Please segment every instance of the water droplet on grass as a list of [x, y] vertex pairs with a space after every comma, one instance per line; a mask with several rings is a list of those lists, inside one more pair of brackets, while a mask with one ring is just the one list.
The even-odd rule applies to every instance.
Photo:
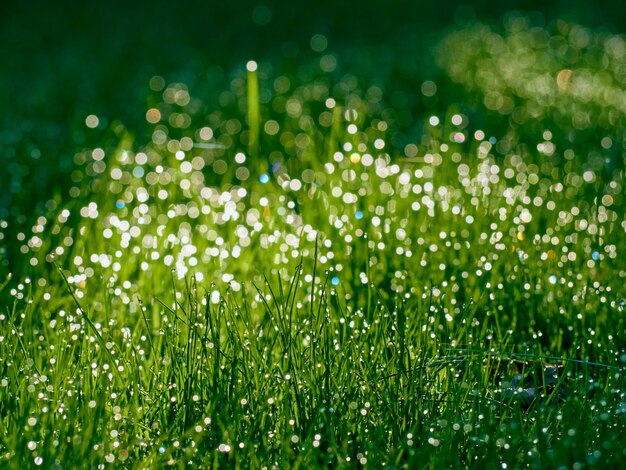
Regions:
[[453, 140], [457, 143], [463, 143], [465, 140], [465, 136], [464, 134], [460, 132], [457, 132], [453, 134]]

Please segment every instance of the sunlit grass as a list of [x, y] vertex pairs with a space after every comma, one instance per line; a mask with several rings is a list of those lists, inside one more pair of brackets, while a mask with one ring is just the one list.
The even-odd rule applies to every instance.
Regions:
[[[612, 112], [603, 101], [568, 94], [557, 97], [591, 116], [585, 141], [562, 126], [560, 107], [538, 107], [513, 86], [506, 95], [491, 86], [491, 74], [503, 68], [465, 55], [484, 47], [503, 63], [534, 74], [534, 68], [484, 45], [486, 39], [529, 47], [522, 39], [525, 23], [515, 20], [504, 39], [481, 28], [452, 34], [441, 46], [457, 50], [457, 61], [442, 63], [452, 78], [468, 86], [467, 97], [480, 97], [488, 109], [513, 118], [490, 129], [490, 110], [448, 102], [422, 118], [419, 134], [399, 152], [393, 141], [397, 116], [376, 84], [367, 88], [355, 76], [330, 77], [328, 53], [299, 76], [275, 75], [267, 64], [252, 62], [233, 72], [230, 87], [217, 95], [218, 107], [204, 103], [185, 85], [153, 77], [146, 119], [153, 127], [150, 141], [141, 145], [121, 123], [112, 124], [100, 147], [76, 150], [70, 195], [49, 203], [47, 212], [34, 216], [31, 232], [1, 242], [19, 250], [25, 266], [20, 279], [7, 279], [0, 292], [7, 305], [0, 313], [0, 461], [9, 465], [161, 467], [167, 465], [270, 467], [314, 466], [473, 467], [585, 467], [618, 465], [624, 458], [624, 326], [625, 230], [621, 128], [607, 129], [601, 117]], [[549, 63], [538, 73], [552, 86], [562, 79], [562, 63]], [[578, 44], [581, 30], [560, 25], [560, 31]], [[512, 109], [492, 106], [496, 91]], [[430, 98], [438, 88], [430, 82], [421, 91]], [[539, 120], [531, 126], [517, 119], [522, 114]], [[601, 40], [585, 29], [589, 45]], [[476, 50], [456, 47], [477, 41]], [[545, 39], [548, 32], [527, 33]]]

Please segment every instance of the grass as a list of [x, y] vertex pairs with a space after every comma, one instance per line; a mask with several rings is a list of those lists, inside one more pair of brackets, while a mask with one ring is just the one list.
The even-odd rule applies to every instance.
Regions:
[[[589, 58], [579, 65], [564, 53], [574, 79], [565, 96], [550, 92], [584, 116], [564, 122], [560, 106], [527, 95], [519, 71], [496, 98], [491, 81], [493, 43], [527, 44], [526, 54], [540, 54], [521, 39], [528, 24], [512, 21], [502, 34], [470, 27], [441, 42], [442, 69], [464, 86], [465, 103], [444, 102], [422, 119], [418, 134], [398, 152], [392, 144], [401, 114], [385, 100], [382, 88], [349, 75], [335, 75], [327, 53], [295, 75], [279, 75], [263, 62], [233, 71], [230, 87], [219, 94], [216, 103], [205, 103], [183, 84], [151, 79], [146, 117], [153, 127], [150, 142], [137, 144], [132, 130], [113, 122], [96, 147], [76, 150], [70, 194], [48, 202], [45, 213], [33, 215], [31, 232], [0, 240], [22, 264], [18, 273], [2, 284], [0, 322], [0, 460], [4, 466], [160, 468], [164, 466], [241, 467], [571, 468], [618, 467], [624, 458], [625, 291], [622, 126], [605, 126], [615, 111], [602, 93], [586, 94]], [[602, 56], [605, 45], [616, 63], [605, 91], [612, 94], [621, 78], [618, 38], [559, 23], [557, 30], [541, 30], [548, 42]], [[486, 55], [484, 69], [448, 70], [446, 46], [459, 51], [458, 66], [481, 63], [472, 54]], [[523, 69], [530, 74], [558, 76], [564, 65], [556, 55], [548, 70]], [[496, 59], [517, 68], [520, 64], [502, 50]], [[465, 51], [457, 46], [472, 40], [476, 46]], [[432, 99], [433, 83], [421, 88]], [[587, 33], [589, 49], [579, 41]]]

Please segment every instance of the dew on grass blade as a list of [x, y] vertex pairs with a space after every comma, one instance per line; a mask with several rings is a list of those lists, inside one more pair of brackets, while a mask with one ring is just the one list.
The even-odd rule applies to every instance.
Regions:
[[[459, 62], [475, 80], [473, 93], [480, 94], [490, 73], [501, 80], [464, 105], [467, 115], [445, 104], [447, 82], [425, 82], [413, 94], [342, 72], [341, 55], [331, 56], [320, 45], [320, 56], [291, 75], [268, 61], [255, 70], [207, 71], [225, 82], [223, 89], [196, 95], [184, 84], [164, 84], [148, 102], [149, 142], [140, 148], [101, 143], [102, 148], [80, 152], [74, 159], [74, 215], [51, 207], [43, 220], [15, 229], [18, 250], [34, 259], [54, 251], [79, 301], [92, 316], [105, 342], [78, 354], [71, 383], [61, 391], [41, 377], [62, 374], [73, 344], [93, 344], [76, 310], [40, 265], [33, 265], [34, 279], [9, 285], [6, 292], [19, 303], [15, 315], [0, 311], [0, 342], [20, 356], [12, 364], [24, 368], [26, 392], [78, 422], [111, 415], [100, 430], [116, 442], [94, 445], [95, 455], [112, 461], [144, 455], [172, 465], [201, 461], [208, 453], [222, 465], [236, 464], [242, 448], [258, 453], [259, 465], [273, 466], [284, 446], [319, 450], [321, 462], [336, 467], [341, 449], [349, 449], [351, 462], [387, 467], [398, 455], [376, 452], [375, 441], [396, 450], [426, 442], [455, 453], [453, 430], [468, 432], [468, 446], [494, 442], [504, 460], [507, 448], [520, 444], [527, 467], [536, 463], [542, 447], [523, 434], [548, 437], [558, 459], [564, 432], [578, 425], [557, 399], [535, 382], [552, 380], [534, 372], [544, 361], [528, 361], [522, 371], [502, 356], [518, 352], [598, 359], [616, 365], [626, 357], [613, 318], [624, 309], [620, 285], [626, 275], [618, 262], [623, 242], [623, 176], [605, 160], [621, 150], [620, 125], [605, 126], [588, 140], [602, 148], [582, 164], [582, 130], [563, 132], [546, 114], [559, 95], [528, 98], [549, 90], [566, 94], [584, 82], [578, 69], [564, 88], [555, 81], [562, 64], [515, 89], [495, 68], [480, 74]], [[598, 458], [591, 447], [585, 455], [600, 459], [619, 447], [603, 432], [620, 430], [613, 415], [624, 409], [619, 378], [571, 362], [563, 379], [571, 390], [591, 390], [601, 399], [571, 393], [571, 405], [588, 412], [590, 435], [604, 446]], [[258, 157], [250, 153], [250, 95], [258, 105]], [[134, 418], [147, 424], [137, 448], [118, 424]], [[496, 33], [481, 32], [472, 45], [491, 57], [492, 49], [511, 47], [506, 41], [487, 47]], [[600, 45], [607, 66], [626, 49], [605, 36]], [[516, 42], [522, 59], [533, 41], [546, 42], [540, 27]], [[426, 411], [414, 397], [430, 395], [431, 384], [447, 395]], [[585, 34], [559, 22], [563, 38], [554, 43], [585, 42]], [[130, 396], [146, 404], [140, 411], [129, 408], [124, 385], [137, 382], [145, 386], [130, 390]], [[576, 125], [594, 125], [584, 114], [603, 116], [572, 95], [582, 108]], [[498, 125], [472, 107], [474, 102], [497, 113]], [[543, 116], [521, 128], [515, 121], [534, 112]], [[393, 416], [406, 416], [406, 430], [396, 433]], [[274, 441], [267, 451], [254, 446], [260, 435]], [[539, 404], [530, 414], [518, 406], [526, 398]], [[0, 386], [12, 393], [19, 387], [6, 376]], [[38, 413], [35, 427], [45, 429], [49, 419]], [[252, 78], [260, 80], [254, 94], [245, 93]], [[621, 115], [612, 109], [605, 114], [618, 125]], [[532, 106], [512, 112], [509, 108], [527, 100]], [[123, 385], [111, 380], [113, 369], [123, 375]], [[99, 366], [99, 349], [113, 356]], [[24, 436], [24, 442], [44, 442], [36, 434]], [[407, 110], [416, 97], [426, 107]], [[303, 431], [301, 418], [318, 429]], [[110, 394], [115, 403], [91, 399]], [[586, 312], [599, 312], [590, 325]], [[512, 20], [511, 32], [524, 27]], [[457, 54], [469, 54], [461, 42]], [[206, 412], [216, 413], [213, 427]], [[528, 56], [527, 66], [541, 65]]]
[[99, 126], [99, 119], [96, 115], [90, 114], [85, 119], [85, 123], [87, 127], [93, 129]]

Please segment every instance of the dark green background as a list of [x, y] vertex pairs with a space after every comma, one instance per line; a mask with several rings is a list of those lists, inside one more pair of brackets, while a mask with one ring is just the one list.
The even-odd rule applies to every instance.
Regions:
[[[62, 194], [66, 187], [74, 152], [89, 144], [81, 133], [85, 116], [93, 112], [111, 122], [118, 119], [140, 137], [144, 123], [148, 79], [154, 74], [189, 84], [193, 95], [194, 85], [201, 83], [209, 67], [219, 66], [225, 75], [251, 58], [272, 63], [276, 72], [288, 73], [313, 54], [309, 46], [311, 36], [320, 32], [329, 39], [329, 50], [337, 55], [343, 71], [382, 82], [387, 90], [418, 90], [420, 80], [437, 77], [437, 72], [432, 65], [430, 48], [445, 32], [474, 20], [497, 24], [504, 13], [514, 10], [533, 12], [531, 18], [540, 25], [559, 17], [616, 32], [624, 30], [626, 24], [622, 6], [615, 6], [618, 2], [559, 1], [549, 3], [538, 1], [521, 2], [485, 0], [467, 3], [445, 0], [425, 2], [413, 1], [337, 1], [283, 2], [275, 0], [260, 2], [241, 1], [131, 2], [120, 1], [88, 2], [62, 0], [9, 2], [3, 6], [0, 25], [0, 159], [3, 169], [0, 175], [0, 217], [21, 223], [56, 191]], [[253, 11], [261, 3], [272, 11], [271, 21], [266, 25], [254, 24]], [[299, 54], [284, 54], [286, 43]]]

